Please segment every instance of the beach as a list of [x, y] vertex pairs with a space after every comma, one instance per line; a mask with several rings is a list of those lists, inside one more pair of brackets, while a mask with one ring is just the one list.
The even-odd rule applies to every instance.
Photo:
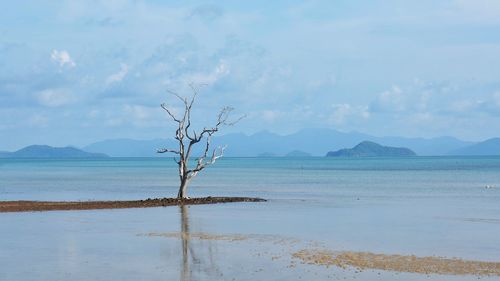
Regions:
[[[223, 196], [260, 197], [269, 201], [207, 205], [172, 206], [130, 209], [0, 213], [0, 262], [2, 266], [0, 280], [209, 280], [472, 280], [499, 280], [500, 244], [500, 189], [500, 161], [498, 157], [417, 157], [405, 159], [378, 159], [338, 160], [319, 158], [294, 159], [290, 158], [225, 158], [194, 181], [189, 192], [192, 197]], [[175, 162], [162, 159], [108, 159], [104, 160], [0, 160], [0, 195], [2, 201], [31, 200], [56, 201], [124, 200], [172, 197], [176, 192]]]

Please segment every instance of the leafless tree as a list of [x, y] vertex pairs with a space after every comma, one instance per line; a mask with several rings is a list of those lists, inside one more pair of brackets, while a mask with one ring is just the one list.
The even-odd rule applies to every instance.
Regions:
[[[173, 158], [178, 165], [179, 169], [180, 184], [177, 198], [182, 199], [187, 199], [187, 188], [190, 182], [197, 174], [208, 166], [214, 164], [216, 160], [223, 156], [226, 146], [214, 148], [210, 153], [211, 147], [212, 136], [219, 131], [222, 126], [232, 126], [246, 116], [242, 116], [230, 122], [229, 119], [230, 115], [234, 108], [227, 106], [222, 108], [218, 115], [214, 126], [210, 127], [205, 127], [198, 134], [195, 130], [191, 129], [191, 110], [196, 98], [198, 94], [198, 90], [194, 84], [190, 84], [193, 94], [191, 99], [181, 96], [174, 92], [168, 91], [181, 101], [184, 106], [184, 111], [182, 116], [176, 116], [171, 108], [165, 103], [160, 105], [168, 114], [173, 121], [177, 123], [178, 127], [176, 130], [175, 138], [179, 144], [178, 149], [171, 149], [165, 148], [156, 150], [159, 153], [172, 153], [179, 156]], [[204, 144], [202, 154], [198, 157], [194, 166], [190, 167], [189, 162], [194, 146], [200, 142]]]

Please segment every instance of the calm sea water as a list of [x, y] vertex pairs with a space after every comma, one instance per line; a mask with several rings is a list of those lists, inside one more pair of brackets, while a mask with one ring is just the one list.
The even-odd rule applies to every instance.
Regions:
[[[208, 168], [195, 179], [189, 190], [190, 196], [257, 196], [271, 200], [265, 203], [231, 204], [189, 207], [189, 223], [191, 231], [221, 235], [227, 234], [275, 235], [296, 239], [302, 244], [313, 242], [332, 250], [368, 251], [377, 253], [456, 257], [475, 260], [500, 261], [500, 157], [416, 157], [397, 159], [265, 158], [225, 158]], [[232, 244], [226, 241], [198, 242], [190, 243], [198, 254], [192, 253], [190, 276], [186, 278], [180, 243], [172, 238], [150, 238], [141, 234], [180, 231], [182, 222], [179, 216], [188, 214], [175, 207], [167, 208], [0, 214], [0, 280], [160, 280], [323, 280], [335, 279], [380, 280], [470, 280], [470, 276], [430, 276], [415, 274], [398, 274], [383, 271], [358, 273], [308, 265], [291, 269], [287, 252], [278, 245]], [[175, 163], [170, 159], [148, 158], [113, 158], [94, 160], [52, 160], [0, 159], [0, 200], [73, 200], [138, 199], [175, 196], [177, 191], [177, 173]], [[264, 257], [269, 248], [280, 253], [281, 259]], [[484, 279], [499, 280], [492, 276]]]

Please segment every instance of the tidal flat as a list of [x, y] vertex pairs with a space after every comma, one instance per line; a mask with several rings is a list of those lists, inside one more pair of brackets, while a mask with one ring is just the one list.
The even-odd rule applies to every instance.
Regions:
[[[335, 160], [327, 159], [224, 159], [196, 181], [191, 190], [194, 196], [256, 196], [266, 198], [268, 202], [124, 209], [9, 213], [0, 213], [0, 280], [472, 280], [499, 280], [500, 244], [500, 190], [496, 187], [485, 189], [485, 185], [500, 186], [500, 158], [419, 157], [408, 159]], [[85, 200], [142, 199], [150, 197], [164, 197], [175, 193], [175, 167], [160, 159], [109, 159], [88, 161], [0, 161], [0, 193], [2, 200]]]

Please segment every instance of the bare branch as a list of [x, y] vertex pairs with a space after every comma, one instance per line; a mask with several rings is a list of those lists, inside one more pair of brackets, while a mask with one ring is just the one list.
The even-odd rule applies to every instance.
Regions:
[[187, 119], [187, 125], [185, 128], [185, 134], [189, 140], [194, 141], [196, 138], [196, 134], [193, 130], [194, 136], [195, 137], [190, 136], [189, 133], [189, 128], [191, 125], [191, 109], [196, 97], [197, 93], [195, 93], [192, 98], [190, 103], [188, 105], [186, 102], [186, 106], [185, 110], [186, 114], [185, 116]]
[[215, 163], [217, 159], [221, 158], [224, 154], [224, 150], [226, 149], [227, 145], [221, 147], [220, 146], [212, 151], [212, 155], [209, 161], [205, 161], [206, 155], [206, 154], [198, 159], [198, 163], [195, 169], [191, 170], [188, 171], [188, 178], [190, 179], [195, 176], [201, 171], [207, 167]]
[[201, 141], [205, 134], [207, 134], [211, 135], [217, 132], [221, 126], [231, 126], [237, 123], [247, 116], [246, 115], [242, 115], [237, 119], [233, 121], [228, 122], [229, 114], [235, 109], [226, 105], [219, 113], [217, 117], [217, 121], [216, 125], [212, 128], [204, 128], [202, 132], [200, 133], [199, 137], [195, 139], [197, 143], [198, 142]]
[[171, 94], [176, 97], [184, 103], [187, 103], [187, 99], [181, 96], [177, 93], [174, 91], [167, 89], [167, 92]]
[[222, 147], [219, 146], [218, 148], [219, 152], [217, 155], [217, 149], [214, 149], [212, 154], [212, 158], [211, 158], [210, 162], [207, 162], [207, 165], [210, 165], [215, 163], [217, 159], [218, 159], [224, 156], [224, 151], [227, 147], [227, 145], [226, 145]]
[[174, 121], [180, 123], [181, 121], [175, 117], [175, 116], [167, 106], [165, 103], [162, 103], [161, 106], [170, 116]]
[[243, 115], [233, 121], [228, 121], [230, 113], [235, 109], [233, 107], [225, 106], [220, 112], [218, 116], [218, 121], [217, 125], [220, 125], [231, 126], [237, 123], [247, 116], [245, 115]]
[[243, 119], [247, 117], [247, 115], [245, 114], [241, 116], [235, 120], [231, 122], [226, 122], [225, 125], [228, 126], [232, 126], [239, 122]]
[[176, 150], [169, 149], [163, 148], [164, 149], [159, 149], [158, 148], [157, 153], [169, 153], [180, 154], [180, 152]]
[[192, 82], [190, 84], [189, 82], [189, 87], [191, 88], [195, 96], [198, 95], [199, 91], [199, 88], [206, 86], [208, 86], [208, 84], [206, 83], [198, 83], [197, 86], [199, 87], [196, 87], [196, 84]]
[[162, 108], [167, 111], [167, 112], [172, 118], [172, 119], [178, 123], [184, 123], [188, 114], [190, 110], [187, 110], [190, 104], [188, 104], [187, 98], [181, 96], [177, 93], [171, 90], [168, 90], [167, 88], [167, 92], [178, 98], [184, 105], [185, 107], [184, 115], [182, 119], [180, 119], [174, 116], [170, 109], [168, 109], [165, 103], [162, 104]]
[[178, 159], [175, 157], [173, 159], [176, 164], [177, 162], [178, 166], [180, 164], [180, 160], [176, 160]]
[[[214, 164], [219, 158], [223, 157], [226, 146], [211, 150], [212, 136], [219, 131], [222, 126], [231, 126], [242, 120], [246, 115], [241, 116], [234, 120], [230, 120], [230, 116], [234, 108], [227, 106], [222, 108], [218, 115], [214, 126], [208, 127], [204, 127], [202, 131], [197, 132], [191, 128], [191, 113], [192, 107], [197, 98], [200, 85], [196, 86], [193, 82], [188, 85], [194, 93], [190, 98], [183, 97], [175, 92], [168, 90], [166, 91], [180, 100], [184, 106], [184, 111], [182, 116], [176, 116], [172, 109], [168, 108], [167, 104], [160, 105], [178, 125], [175, 133], [175, 137], [179, 146], [177, 150], [165, 148], [156, 150], [159, 153], [172, 153], [178, 155], [178, 158], [174, 157], [173, 159], [179, 167], [179, 174], [180, 184], [178, 198], [182, 199], [187, 198], [186, 193], [186, 189], [191, 179], [208, 166]], [[193, 146], [203, 140], [206, 137], [202, 153], [197, 159], [193, 168], [189, 169], [189, 163]], [[210, 156], [209, 151], [212, 151]]]

